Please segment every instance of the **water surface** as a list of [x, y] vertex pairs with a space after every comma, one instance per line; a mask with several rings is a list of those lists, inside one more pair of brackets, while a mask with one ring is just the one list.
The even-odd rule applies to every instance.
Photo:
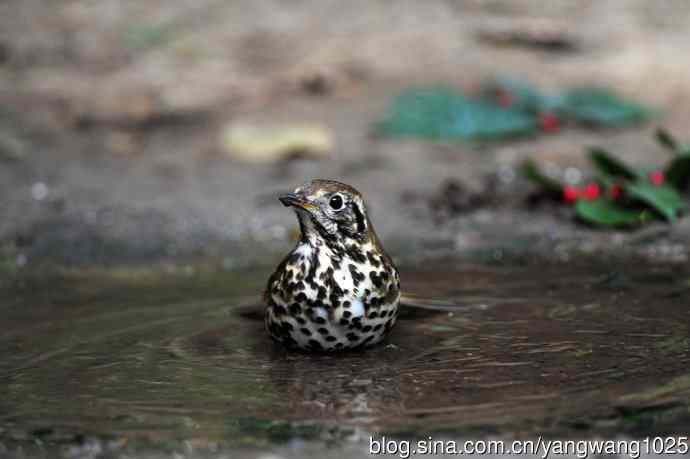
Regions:
[[263, 329], [262, 306], [256, 302], [269, 271], [262, 269], [233, 272], [209, 270], [203, 267], [84, 269], [39, 276], [17, 276], [4, 287], [3, 330], [0, 340], [0, 440], [7, 442], [68, 442], [85, 435], [164, 444], [179, 441], [254, 444], [362, 430], [403, 434], [423, 434], [435, 432], [527, 434], [553, 429], [566, 432], [584, 428], [595, 433], [616, 417], [669, 410], [686, 412], [690, 395], [690, 305], [687, 273], [673, 268], [603, 267], [560, 265], [498, 266], [463, 264], [448, 260], [425, 264], [425, 268], [402, 268], [403, 288], [414, 297], [388, 341], [368, 351], [331, 355], [288, 353], [269, 341]]

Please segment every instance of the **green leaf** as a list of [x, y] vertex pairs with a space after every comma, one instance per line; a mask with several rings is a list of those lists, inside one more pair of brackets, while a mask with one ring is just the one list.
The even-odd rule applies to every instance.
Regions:
[[584, 221], [597, 226], [618, 227], [627, 227], [639, 225], [645, 219], [643, 211], [623, 208], [616, 205], [615, 201], [603, 198], [593, 200], [586, 200], [580, 199], [575, 204], [575, 210], [578, 217]]
[[545, 189], [548, 193], [560, 194], [562, 191], [562, 185], [555, 180], [545, 175], [538, 166], [532, 159], [527, 159], [521, 164], [520, 170], [523, 175], [531, 181]]
[[667, 166], [664, 172], [664, 176], [667, 183], [668, 183], [677, 189], [682, 190], [686, 189], [690, 183], [690, 154], [686, 155], [676, 156]]
[[521, 135], [534, 132], [536, 125], [534, 117], [516, 109], [508, 109], [483, 101], [475, 101], [469, 100], [452, 108], [452, 119], [450, 123], [440, 128], [441, 136], [447, 138], [479, 139], [500, 138]]
[[528, 112], [534, 114], [548, 112], [556, 112], [563, 104], [565, 98], [561, 95], [551, 95], [542, 93], [534, 86], [523, 80], [507, 77], [500, 77], [487, 86], [484, 92], [493, 98], [500, 91], [510, 94], [513, 99], [513, 108]]
[[580, 122], [594, 125], [609, 126], [618, 126], [632, 124], [646, 120], [649, 116], [649, 111], [641, 105], [624, 99], [607, 90], [596, 88], [578, 88], [567, 91], [564, 95], [562, 103], [559, 107], [559, 111], [573, 117]]
[[614, 182], [616, 178], [621, 178], [629, 180], [633, 180], [639, 177], [637, 173], [623, 162], [603, 149], [597, 148], [590, 148], [589, 153], [590, 159], [603, 181], [607, 184]]
[[690, 145], [679, 143], [669, 132], [662, 128], [658, 128], [655, 134], [657, 141], [664, 147], [679, 155], [690, 155]]
[[405, 91], [394, 100], [385, 118], [376, 127], [385, 134], [397, 136], [415, 136], [443, 140], [498, 138], [531, 133], [536, 130], [536, 121], [533, 116], [516, 109], [507, 109], [483, 100], [473, 100], [450, 88], [438, 87], [412, 89]]
[[655, 136], [659, 144], [672, 151], [677, 154], [679, 147], [679, 145], [673, 136], [669, 132], [662, 128], [658, 128], [655, 133]]
[[386, 134], [401, 136], [407, 135], [434, 138], [439, 137], [439, 126], [448, 122], [452, 105], [459, 102], [457, 93], [449, 88], [437, 87], [439, 88], [426, 88], [410, 89], [397, 96], [391, 105], [385, 118], [377, 124], [377, 128]]
[[674, 221], [679, 213], [685, 206], [683, 199], [675, 189], [666, 185], [657, 186], [646, 182], [638, 181], [625, 184], [624, 188], [628, 195], [637, 200], [647, 205], [669, 221]]
[[526, 110], [537, 111], [542, 104], [544, 97], [535, 87], [526, 81], [507, 77], [500, 77], [488, 86], [486, 91], [490, 94], [499, 92], [504, 92], [510, 95], [513, 99], [513, 103], [515, 107]]

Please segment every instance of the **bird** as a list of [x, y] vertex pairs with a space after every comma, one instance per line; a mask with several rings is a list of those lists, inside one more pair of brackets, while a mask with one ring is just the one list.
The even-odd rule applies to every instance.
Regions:
[[384, 250], [368, 216], [362, 195], [352, 186], [333, 180], [315, 179], [297, 188], [293, 192], [280, 195], [279, 200], [284, 206], [293, 208], [297, 215], [301, 234], [296, 246], [281, 262], [269, 278], [264, 298], [266, 304], [265, 325], [271, 338], [289, 349], [305, 351], [327, 352], [369, 347], [382, 341], [396, 324], [400, 299], [400, 279], [398, 271], [391, 258]]

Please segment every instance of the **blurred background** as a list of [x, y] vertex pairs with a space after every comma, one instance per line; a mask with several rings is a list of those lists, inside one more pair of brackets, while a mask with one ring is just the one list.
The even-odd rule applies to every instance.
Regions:
[[[312, 178], [334, 178], [354, 185], [367, 197], [378, 232], [390, 246], [470, 250], [508, 239], [533, 238], [551, 250], [554, 239], [577, 246], [584, 233], [590, 246], [605, 248], [629, 235], [591, 232], [549, 212], [531, 213], [525, 208], [514, 166], [527, 155], [562, 167], [587, 165], [582, 149], [595, 144], [611, 148], [633, 163], [654, 162], [662, 155], [651, 137], [655, 123], [625, 130], [566, 129], [556, 135], [487, 144], [391, 139], [373, 135], [372, 128], [395, 95], [408, 86], [441, 83], [464, 89], [501, 75], [523, 78], [548, 91], [575, 85], [603, 85], [660, 110], [664, 125], [680, 137], [689, 138], [690, 68], [686, 62], [690, 44], [686, 30], [690, 9], [685, 1], [489, 1], [356, 1], [346, 3], [330, 1], [59, 1], [2, 1], [0, 15], [0, 238], [5, 256], [22, 264], [45, 257], [71, 262], [209, 255], [223, 257], [228, 265], [250, 263], [267, 249], [284, 250], [296, 223], [274, 196]], [[437, 215], [448, 179], [480, 192], [492, 173], [505, 188], [498, 207], [473, 210], [460, 219]], [[687, 259], [677, 240], [688, 232], [687, 219], [656, 242], [676, 258]], [[639, 249], [657, 254], [657, 247]]]

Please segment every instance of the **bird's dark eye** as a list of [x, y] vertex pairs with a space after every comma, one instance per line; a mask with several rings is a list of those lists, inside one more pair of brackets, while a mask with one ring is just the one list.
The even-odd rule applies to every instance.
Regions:
[[330, 198], [329, 204], [332, 209], [335, 210], [340, 210], [343, 206], [343, 200], [341, 196], [337, 194]]

